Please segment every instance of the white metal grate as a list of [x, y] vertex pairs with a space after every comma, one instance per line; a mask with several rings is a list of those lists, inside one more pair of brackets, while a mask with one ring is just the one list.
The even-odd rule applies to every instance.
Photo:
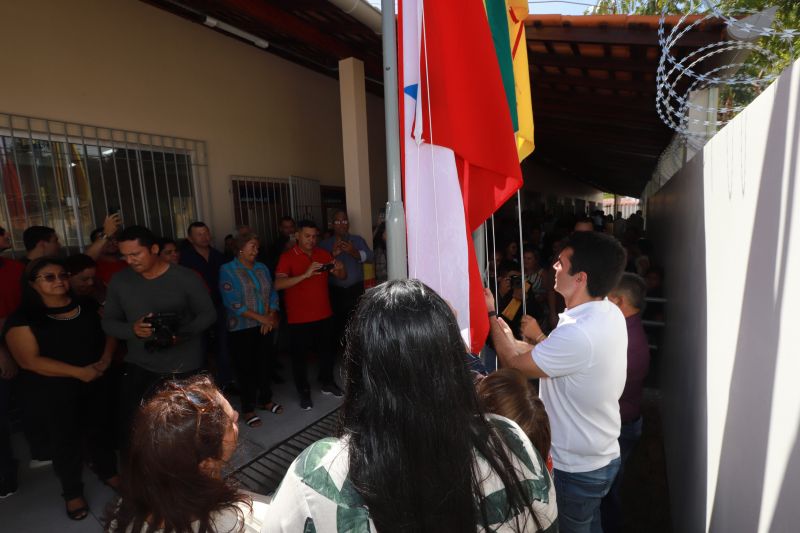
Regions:
[[319, 227], [323, 227], [320, 188], [319, 181], [311, 179], [293, 176], [288, 178], [243, 176], [232, 176], [232, 185], [234, 216], [237, 225], [248, 225], [266, 243], [272, 243], [277, 235], [280, 219], [285, 216], [290, 216], [296, 220], [309, 219], [315, 221]]
[[183, 236], [188, 225], [199, 215], [196, 193], [198, 181], [207, 177], [206, 145], [201, 141], [0, 113], [0, 225], [10, 231], [14, 253], [23, 252], [22, 233], [29, 225], [53, 226], [64, 244], [72, 250], [83, 250], [88, 243], [90, 232], [101, 224], [109, 212], [119, 211], [125, 225], [142, 224], [164, 237]]

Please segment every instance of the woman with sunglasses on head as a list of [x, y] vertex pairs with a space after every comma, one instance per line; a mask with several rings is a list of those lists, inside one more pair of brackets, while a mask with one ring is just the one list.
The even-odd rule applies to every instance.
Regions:
[[184, 381], [169, 381], [142, 405], [135, 418], [119, 501], [112, 505], [106, 521], [106, 530], [113, 533], [200, 532], [261, 532], [268, 505], [265, 497], [238, 489], [232, 480], [222, 475], [222, 469], [234, 452], [238, 441], [238, 414], [207, 376], [198, 376]]
[[56, 258], [40, 258], [29, 263], [23, 275], [22, 302], [18, 310], [9, 317], [4, 326], [5, 337], [9, 350], [22, 370], [20, 377], [25, 411], [34, 419], [44, 421], [52, 446], [53, 467], [61, 483], [68, 518], [81, 521], [89, 514], [88, 505], [83, 495], [82, 473], [85, 448], [99, 478], [114, 489], [119, 483], [113, 446], [113, 434], [102, 424], [103, 384], [99, 381], [110, 362], [117, 341], [106, 337], [101, 328], [97, 302], [90, 299], [75, 299], [70, 291], [69, 276], [61, 260]]
[[464, 359], [466, 349], [453, 311], [439, 295], [417, 280], [393, 280], [370, 290], [362, 297], [348, 327], [345, 352], [346, 384], [341, 437], [321, 439], [305, 450], [290, 467], [272, 501], [265, 529], [267, 533], [309, 531], [332, 533], [348, 531], [465, 533], [469, 531], [520, 532], [555, 531], [557, 516], [555, 490], [546, 467], [522, 429], [513, 421], [483, 412]]

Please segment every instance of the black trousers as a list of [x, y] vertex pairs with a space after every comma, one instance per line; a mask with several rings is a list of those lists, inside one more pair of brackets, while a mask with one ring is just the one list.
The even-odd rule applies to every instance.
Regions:
[[130, 433], [134, 417], [142, 402], [156, 392], [161, 384], [168, 380], [178, 380], [187, 378], [201, 373], [204, 369], [198, 369], [183, 373], [177, 373], [161, 374], [152, 372], [132, 363], [124, 363], [119, 390], [119, 402], [118, 431], [119, 443], [121, 450], [126, 451], [128, 447]]
[[82, 473], [84, 458], [84, 446], [99, 478], [105, 480], [117, 474], [116, 456], [114, 450], [113, 428], [105, 414], [107, 401], [103, 393], [107, 390], [102, 378], [89, 383], [71, 378], [48, 377], [27, 373], [23, 377], [24, 408], [44, 421], [46, 430], [52, 446], [52, 457], [54, 470], [62, 485], [62, 495], [66, 501], [83, 495]]
[[11, 384], [10, 380], [0, 379], [0, 480], [5, 479], [16, 479], [16, 462], [14, 459], [11, 445], [10, 418], [9, 414], [10, 402], [10, 394]]
[[52, 455], [53, 443], [50, 441], [49, 432], [47, 428], [48, 419], [46, 413], [40, 410], [26, 408], [28, 395], [25, 390], [29, 387], [28, 383], [31, 378], [22, 371], [16, 381], [13, 392], [16, 398], [20, 400], [19, 405], [22, 405], [22, 429], [30, 451], [31, 458], [37, 460], [52, 460]]
[[229, 332], [230, 347], [241, 396], [241, 407], [242, 413], [253, 413], [257, 400], [259, 405], [270, 403], [272, 399], [272, 393], [270, 385], [270, 378], [273, 366], [272, 355], [273, 345], [272, 334], [266, 335], [261, 334], [258, 327], [254, 327], [243, 330]]
[[344, 334], [351, 315], [355, 309], [361, 296], [364, 292], [364, 286], [363, 281], [344, 288], [329, 285], [330, 295], [333, 314], [333, 332], [334, 352], [342, 351], [344, 340]]
[[323, 384], [333, 383], [334, 353], [331, 347], [332, 329], [333, 323], [331, 317], [320, 321], [298, 324], [288, 324], [287, 328], [291, 349], [293, 377], [298, 391], [302, 393], [308, 392], [310, 388], [307, 377], [307, 353], [312, 350], [317, 354], [319, 361], [319, 370], [318, 381]]

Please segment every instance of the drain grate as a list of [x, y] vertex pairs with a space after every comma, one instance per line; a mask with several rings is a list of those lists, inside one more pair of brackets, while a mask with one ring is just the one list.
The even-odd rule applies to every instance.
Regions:
[[292, 462], [306, 448], [313, 443], [323, 438], [334, 436], [338, 425], [339, 410], [337, 409], [259, 456], [230, 474], [246, 489], [261, 494], [269, 494], [275, 491]]

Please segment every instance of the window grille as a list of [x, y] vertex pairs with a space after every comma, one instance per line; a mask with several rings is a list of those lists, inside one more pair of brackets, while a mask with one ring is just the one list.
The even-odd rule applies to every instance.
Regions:
[[296, 220], [308, 219], [315, 221], [320, 228], [324, 227], [323, 222], [319, 181], [311, 179], [293, 176], [288, 178], [241, 176], [231, 176], [234, 214], [236, 225], [248, 225], [261, 239], [263, 243], [271, 244], [277, 236], [280, 219], [284, 216], [290, 216]]
[[0, 113], [0, 225], [10, 232], [15, 255], [23, 254], [22, 231], [31, 225], [52, 226], [70, 251], [83, 250], [88, 245], [90, 232], [101, 225], [109, 213], [118, 211], [125, 225], [142, 224], [164, 237], [183, 236], [189, 224], [198, 216], [197, 189], [198, 179], [207, 179], [206, 145], [201, 141]]

